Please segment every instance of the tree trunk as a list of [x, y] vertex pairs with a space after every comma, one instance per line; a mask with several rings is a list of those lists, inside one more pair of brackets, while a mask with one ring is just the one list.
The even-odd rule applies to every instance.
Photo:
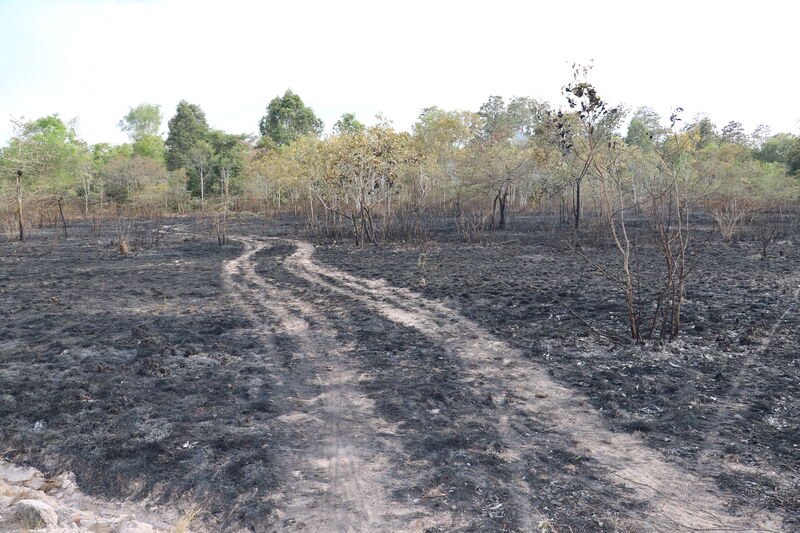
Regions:
[[17, 170], [16, 185], [17, 217], [18, 221], [19, 237], [20, 242], [24, 241], [25, 237], [23, 219], [23, 209], [21, 188], [22, 184], [21, 179], [23, 174], [23, 170]]
[[581, 180], [577, 180], [575, 184], [575, 194], [574, 217], [574, 225], [576, 230], [578, 229], [580, 224], [581, 210]]
[[499, 201], [499, 211], [500, 217], [498, 225], [498, 229], [502, 230], [506, 228], [506, 210], [508, 197], [508, 193], [507, 191], [502, 194], [503, 195], [498, 197]]
[[57, 200], [57, 204], [59, 209], [60, 218], [62, 223], [64, 235], [65, 238], [68, 238], [67, 229], [67, 225], [63, 211], [63, 207], [62, 205], [63, 199], [59, 197]]
[[490, 229], [493, 229], [495, 225], [495, 214], [497, 210], [497, 205], [499, 198], [499, 191], [498, 193], [493, 200], [492, 213], [491, 211], [490, 224]]
[[204, 212], [204, 184], [205, 180], [204, 175], [202, 169], [199, 173], [200, 184], [201, 192], [201, 211]]

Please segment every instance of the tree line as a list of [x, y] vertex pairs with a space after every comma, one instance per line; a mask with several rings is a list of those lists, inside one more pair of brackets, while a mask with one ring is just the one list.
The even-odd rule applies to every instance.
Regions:
[[[320, 237], [351, 240], [356, 246], [427, 238], [432, 227], [444, 221], [466, 242], [479, 241], [510, 226], [512, 212], [533, 211], [562, 231], [571, 253], [606, 278], [626, 310], [627, 337], [638, 343], [650, 338], [673, 339], [679, 334], [686, 283], [698, 257], [698, 224], [710, 218], [724, 241], [734, 241], [745, 222], [754, 222], [762, 259], [768, 258], [768, 247], [797, 225], [800, 194], [800, 138], [761, 126], [749, 133], [735, 120], [719, 128], [704, 114], [687, 120], [679, 107], [664, 119], [648, 106], [632, 110], [610, 105], [589, 80], [589, 69], [577, 65], [559, 106], [531, 98], [490, 96], [477, 111], [424, 108], [409, 132], [398, 131], [381, 115], [369, 127], [345, 112], [326, 135], [323, 123], [298, 95], [289, 90], [269, 102], [256, 137], [212, 129], [199, 105], [181, 101], [168, 122], [165, 140], [159, 133], [163, 119], [159, 106], [142, 104], [131, 108], [118, 124], [130, 142], [114, 146], [104, 143], [89, 145], [77, 136], [74, 125], [56, 116], [14, 121], [15, 134], [0, 153], [0, 221], [7, 237], [24, 240], [31, 228], [49, 223], [62, 226], [65, 237], [72, 217], [116, 218], [119, 247], [124, 254], [131, 219], [200, 212], [213, 220], [218, 241], [225, 244], [228, 214], [288, 211], [305, 216], [310, 230]], [[619, 259], [610, 266], [596, 262], [587, 237], [595, 231]], [[162, 236], [157, 226], [143, 230], [154, 243]], [[642, 235], [655, 262], [645, 267]]]
[[118, 124], [130, 141], [119, 145], [104, 143], [89, 145], [77, 136], [74, 125], [55, 114], [34, 120], [13, 120], [14, 135], [0, 151], [0, 214], [5, 234], [20, 239], [46, 216], [59, 220], [66, 234], [69, 216], [105, 216], [121, 208], [137, 207], [167, 213], [292, 210], [307, 215], [311, 227], [324, 234], [351, 237], [358, 245], [412, 237], [422, 232], [430, 216], [449, 216], [465, 239], [477, 238], [484, 232], [507, 227], [511, 210], [539, 208], [578, 228], [585, 212], [597, 217], [612, 206], [603, 200], [603, 166], [613, 161], [618, 191], [635, 210], [641, 210], [664, 178], [667, 162], [680, 161], [681, 178], [699, 205], [713, 216], [726, 239], [733, 238], [739, 223], [758, 209], [796, 202], [800, 172], [800, 138], [787, 133], [772, 134], [765, 125], [749, 133], [735, 120], [720, 129], [705, 115], [687, 121], [678, 110], [667, 122], [648, 106], [632, 110], [608, 107], [578, 68], [574, 81], [564, 88], [565, 100], [559, 108], [533, 98], [492, 96], [476, 111], [450, 110], [433, 107], [423, 109], [410, 132], [397, 131], [383, 116], [368, 128], [351, 113], [344, 113], [327, 135], [316, 113], [292, 90], [271, 100], [259, 124], [259, 137], [211, 129], [200, 106], [181, 100], [168, 122], [165, 139], [160, 133], [164, 117], [158, 105], [142, 104], [131, 108]]

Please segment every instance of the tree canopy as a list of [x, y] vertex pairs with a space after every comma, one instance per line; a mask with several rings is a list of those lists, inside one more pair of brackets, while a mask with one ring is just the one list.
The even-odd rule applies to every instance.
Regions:
[[199, 106], [182, 100], [177, 106], [175, 115], [168, 122], [168, 134], [166, 142], [166, 164], [168, 170], [176, 170], [180, 168], [188, 169], [192, 167], [190, 154], [193, 148], [200, 142], [206, 140], [209, 134], [209, 127], [206, 120], [205, 114]]
[[132, 141], [136, 142], [147, 136], [158, 136], [160, 127], [163, 119], [160, 109], [160, 106], [152, 104], [142, 104], [130, 108], [128, 112], [121, 120], [118, 125], [122, 131], [129, 135]]
[[324, 125], [322, 121], [318, 119], [311, 108], [305, 105], [299, 95], [287, 90], [282, 97], [277, 96], [268, 104], [267, 113], [260, 121], [259, 130], [262, 136], [268, 136], [279, 146], [288, 145], [296, 141], [299, 137], [307, 135], [318, 135], [322, 133]]
[[338, 121], [333, 126], [333, 135], [349, 134], [353, 134], [364, 130], [365, 126], [355, 118], [355, 114], [351, 113], [344, 113]]

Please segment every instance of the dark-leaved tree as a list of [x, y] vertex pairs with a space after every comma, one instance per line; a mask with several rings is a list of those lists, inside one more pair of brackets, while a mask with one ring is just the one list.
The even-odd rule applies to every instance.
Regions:
[[323, 122], [317, 118], [312, 109], [304, 104], [299, 95], [288, 89], [282, 97], [275, 97], [269, 104], [267, 108], [267, 114], [260, 119], [259, 129], [262, 136], [268, 136], [279, 146], [289, 145], [302, 136], [320, 134], [323, 129]]
[[182, 100], [177, 106], [175, 115], [168, 122], [168, 136], [165, 144], [167, 149], [165, 159], [168, 170], [176, 170], [180, 168], [191, 170], [194, 166], [191, 155], [192, 151], [199, 142], [207, 140], [209, 133], [209, 129], [204, 112], [199, 106]]

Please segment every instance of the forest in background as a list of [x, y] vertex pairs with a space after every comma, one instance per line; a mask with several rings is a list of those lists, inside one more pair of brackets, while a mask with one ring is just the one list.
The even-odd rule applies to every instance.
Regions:
[[[226, 244], [230, 216], [287, 212], [305, 216], [310, 233], [317, 238], [352, 241], [357, 246], [395, 242], [425, 242], [434, 226], [445, 220], [464, 242], [479, 242], [508, 227], [511, 212], [541, 214], [554, 232], [562, 230], [563, 241], [593, 269], [601, 272], [625, 299], [629, 337], [637, 342], [655, 336], [672, 339], [679, 335], [686, 280], [695, 263], [697, 215], [708, 216], [725, 243], [735, 241], [744, 224], [766, 260], [771, 244], [796, 235], [800, 194], [800, 138], [761, 126], [749, 134], [734, 120], [720, 129], [703, 114], [687, 121], [679, 107], [665, 120], [647, 106], [631, 111], [609, 105], [589, 80], [590, 67], [575, 65], [572, 81], [561, 89], [565, 100], [558, 107], [532, 98], [492, 96], [476, 111], [423, 108], [411, 132], [396, 131], [384, 116], [367, 128], [352, 113], [344, 113], [326, 136], [323, 123], [291, 89], [270, 101], [259, 123], [260, 138], [211, 129], [200, 106], [182, 100], [169, 120], [165, 141], [160, 134], [163, 119], [160, 107], [146, 103], [133, 107], [118, 123], [131, 142], [119, 145], [85, 143], [58, 115], [14, 122], [16, 134], [0, 153], [0, 229], [8, 240], [22, 240], [39, 229], [68, 238], [70, 220], [90, 218], [98, 229], [104, 220], [114, 220], [120, 252], [128, 253], [132, 233], [139, 248], [159, 244], [164, 216], [194, 213], [206, 218], [219, 245]], [[595, 264], [580, 243], [601, 238], [620, 255], [613, 271]], [[639, 250], [646, 241], [659, 258], [660, 270], [654, 285], [643, 287]], [[645, 225], [648, 237], [643, 241], [633, 226]]]
[[165, 140], [161, 133], [163, 117], [160, 107], [145, 103], [131, 108], [118, 124], [131, 141], [120, 145], [88, 144], [78, 137], [74, 125], [55, 114], [33, 120], [12, 120], [16, 135], [0, 150], [0, 231], [9, 239], [24, 239], [27, 232], [56, 223], [68, 235], [68, 220], [75, 217], [146, 216], [200, 212], [224, 215], [233, 212], [267, 213], [287, 210], [307, 214], [310, 226], [327, 235], [353, 238], [357, 245], [423, 237], [428, 217], [451, 217], [466, 240], [476, 239], [485, 231], [507, 227], [510, 211], [537, 210], [558, 214], [560, 220], [579, 228], [582, 215], [612, 214], [620, 209], [637, 212], [679, 185], [684, 201], [711, 214], [726, 240], [733, 239], [741, 222], [763, 210], [788, 209], [797, 204], [800, 175], [800, 138], [787, 133], [772, 134], [766, 125], [749, 133], [735, 120], [720, 128], [703, 114], [687, 120], [679, 107], [668, 121], [649, 108], [610, 108], [587, 80], [588, 68], [576, 67], [574, 80], [564, 88], [565, 102], [558, 106], [526, 97], [491, 97], [476, 111], [447, 110], [432, 106], [422, 110], [411, 132], [396, 131], [389, 120], [379, 116], [374, 126], [366, 127], [351, 113], [344, 113], [326, 135], [323, 124], [292, 90], [272, 99], [259, 123], [260, 138], [211, 129], [200, 106], [182, 100], [169, 120]]

